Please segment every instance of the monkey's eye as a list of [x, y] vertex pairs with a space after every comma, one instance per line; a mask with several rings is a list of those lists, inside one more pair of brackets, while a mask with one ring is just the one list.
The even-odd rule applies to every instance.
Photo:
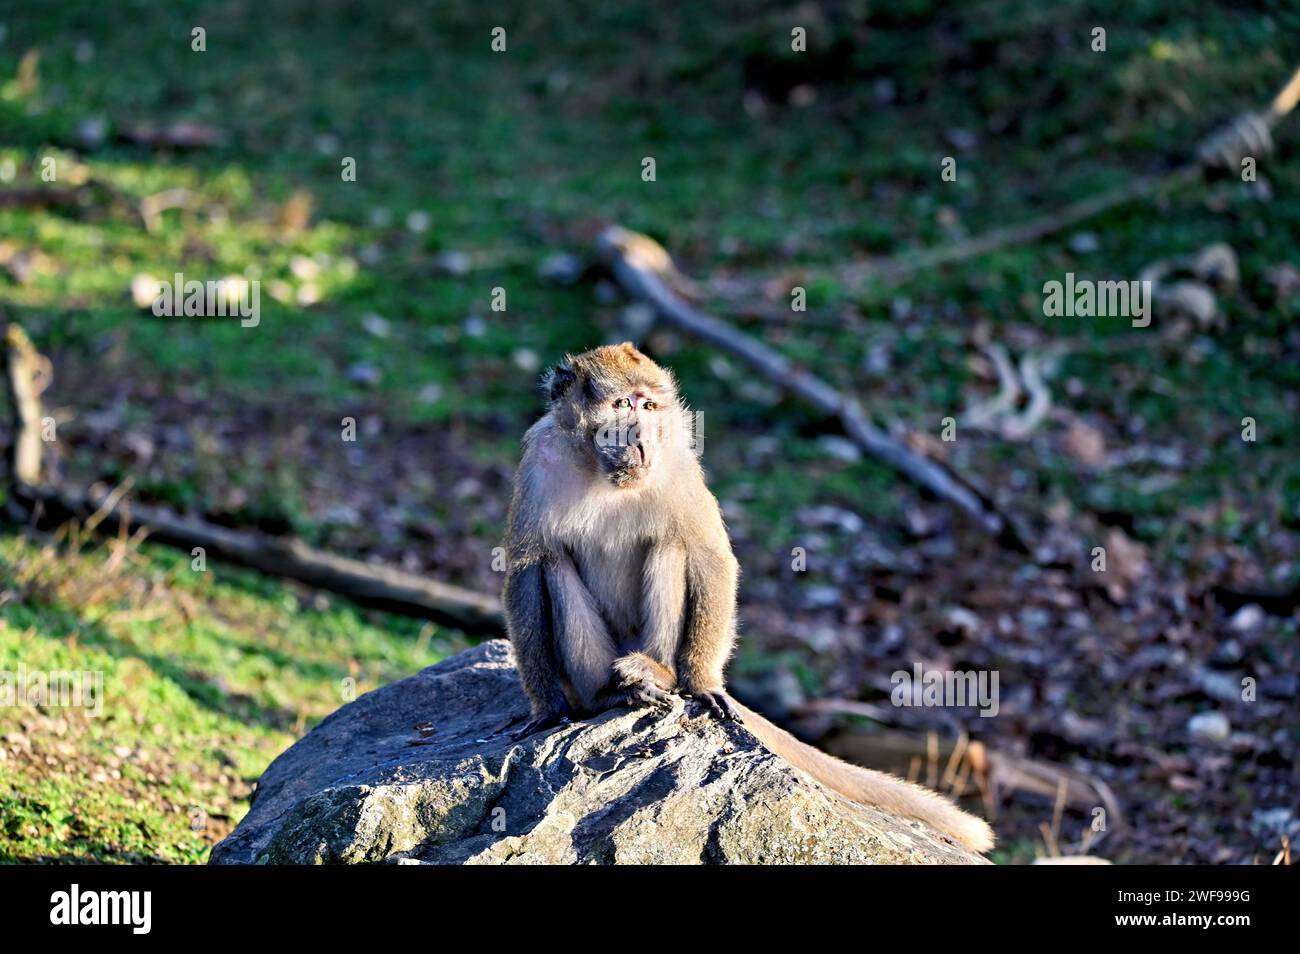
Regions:
[[643, 410], [651, 411], [657, 408], [657, 404], [650, 400], [646, 400], [642, 406]]
[[631, 408], [632, 404], [630, 400], [627, 397], [618, 399], [613, 402], [613, 407], [616, 409], [620, 409]]

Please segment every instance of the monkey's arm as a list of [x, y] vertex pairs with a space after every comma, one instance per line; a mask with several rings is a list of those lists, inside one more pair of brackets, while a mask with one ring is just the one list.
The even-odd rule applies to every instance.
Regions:
[[663, 542], [653, 545], [647, 554], [642, 570], [641, 633], [641, 647], [646, 654], [671, 670], [676, 664], [676, 656], [682, 641], [686, 612], [687, 561], [685, 548], [678, 543]]
[[683, 692], [702, 700], [719, 716], [738, 718], [724, 692], [724, 670], [735, 641], [736, 597], [739, 573], [737, 561], [730, 550], [708, 545], [689, 547], [686, 554], [686, 619], [683, 637], [677, 660], [678, 681]]
[[503, 596], [508, 632], [523, 685], [530, 700], [534, 719], [525, 729], [523, 735], [556, 724], [573, 713], [564, 693], [562, 677], [554, 639], [551, 603], [541, 560], [532, 560], [512, 565], [506, 575]]

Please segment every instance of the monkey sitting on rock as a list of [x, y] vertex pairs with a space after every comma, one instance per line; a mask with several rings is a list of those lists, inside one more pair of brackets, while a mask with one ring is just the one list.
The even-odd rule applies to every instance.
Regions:
[[738, 720], [767, 748], [829, 788], [856, 801], [920, 820], [978, 852], [989, 851], [995, 842], [990, 827], [938, 794], [886, 774], [845, 763], [802, 742], [728, 696], [723, 672], [735, 642], [738, 568], [716, 499], [708, 489], [691, 443], [686, 411], [673, 376], [627, 342], [568, 357], [544, 375], [549, 411], [526, 432], [510, 508], [504, 598], [509, 635], [533, 716], [520, 738], [577, 716], [616, 706], [664, 706], [673, 691], [700, 701], [717, 717]]

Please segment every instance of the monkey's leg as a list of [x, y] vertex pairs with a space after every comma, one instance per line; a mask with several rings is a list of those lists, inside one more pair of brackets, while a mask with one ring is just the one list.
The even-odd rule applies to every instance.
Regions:
[[547, 590], [550, 596], [556, 649], [578, 706], [588, 710], [595, 708], [599, 695], [608, 683], [612, 665], [618, 651], [595, 602], [568, 554], [561, 553], [546, 561], [544, 571]]
[[701, 700], [718, 718], [739, 719], [739, 715], [724, 692], [724, 670], [734, 644], [738, 564], [730, 550], [696, 547], [687, 552], [686, 560], [687, 617], [682, 641], [677, 657], [677, 675], [683, 694]]
[[515, 660], [525, 690], [530, 699], [533, 718], [515, 737], [520, 738], [554, 726], [572, 717], [573, 711], [564, 693], [564, 679], [555, 650], [551, 603], [543, 570], [539, 563], [533, 562], [512, 568], [506, 577], [503, 599]]
[[524, 739], [536, 733], [546, 731], [559, 726], [566, 725], [571, 721], [573, 714], [570, 709], [565, 712], [555, 711], [529, 720], [523, 727], [515, 732], [513, 737], [516, 741]]

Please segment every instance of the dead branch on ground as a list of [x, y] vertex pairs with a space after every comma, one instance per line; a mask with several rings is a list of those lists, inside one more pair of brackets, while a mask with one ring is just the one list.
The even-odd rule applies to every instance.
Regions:
[[47, 364], [20, 327], [11, 323], [6, 333], [6, 378], [12, 411], [13, 429], [9, 466], [9, 507], [14, 516], [24, 516], [40, 526], [58, 526], [71, 521], [102, 534], [117, 535], [144, 528], [152, 540], [193, 553], [199, 547], [204, 555], [343, 595], [359, 603], [434, 621], [475, 634], [499, 635], [504, 632], [504, 616], [498, 597], [389, 568], [318, 550], [300, 540], [226, 528], [160, 508], [130, 502], [128, 485], [111, 492], [84, 491], [57, 486], [42, 479], [41, 391], [48, 382]]
[[737, 357], [771, 381], [829, 415], [838, 418], [847, 436], [869, 455], [973, 517], [987, 531], [1020, 553], [1029, 551], [1021, 530], [989, 497], [943, 463], [918, 454], [876, 426], [857, 403], [758, 340], [745, 335], [721, 319], [697, 310], [670, 287], [663, 277], [669, 255], [652, 238], [612, 225], [598, 239], [597, 252], [629, 297], [648, 303], [661, 321]]

